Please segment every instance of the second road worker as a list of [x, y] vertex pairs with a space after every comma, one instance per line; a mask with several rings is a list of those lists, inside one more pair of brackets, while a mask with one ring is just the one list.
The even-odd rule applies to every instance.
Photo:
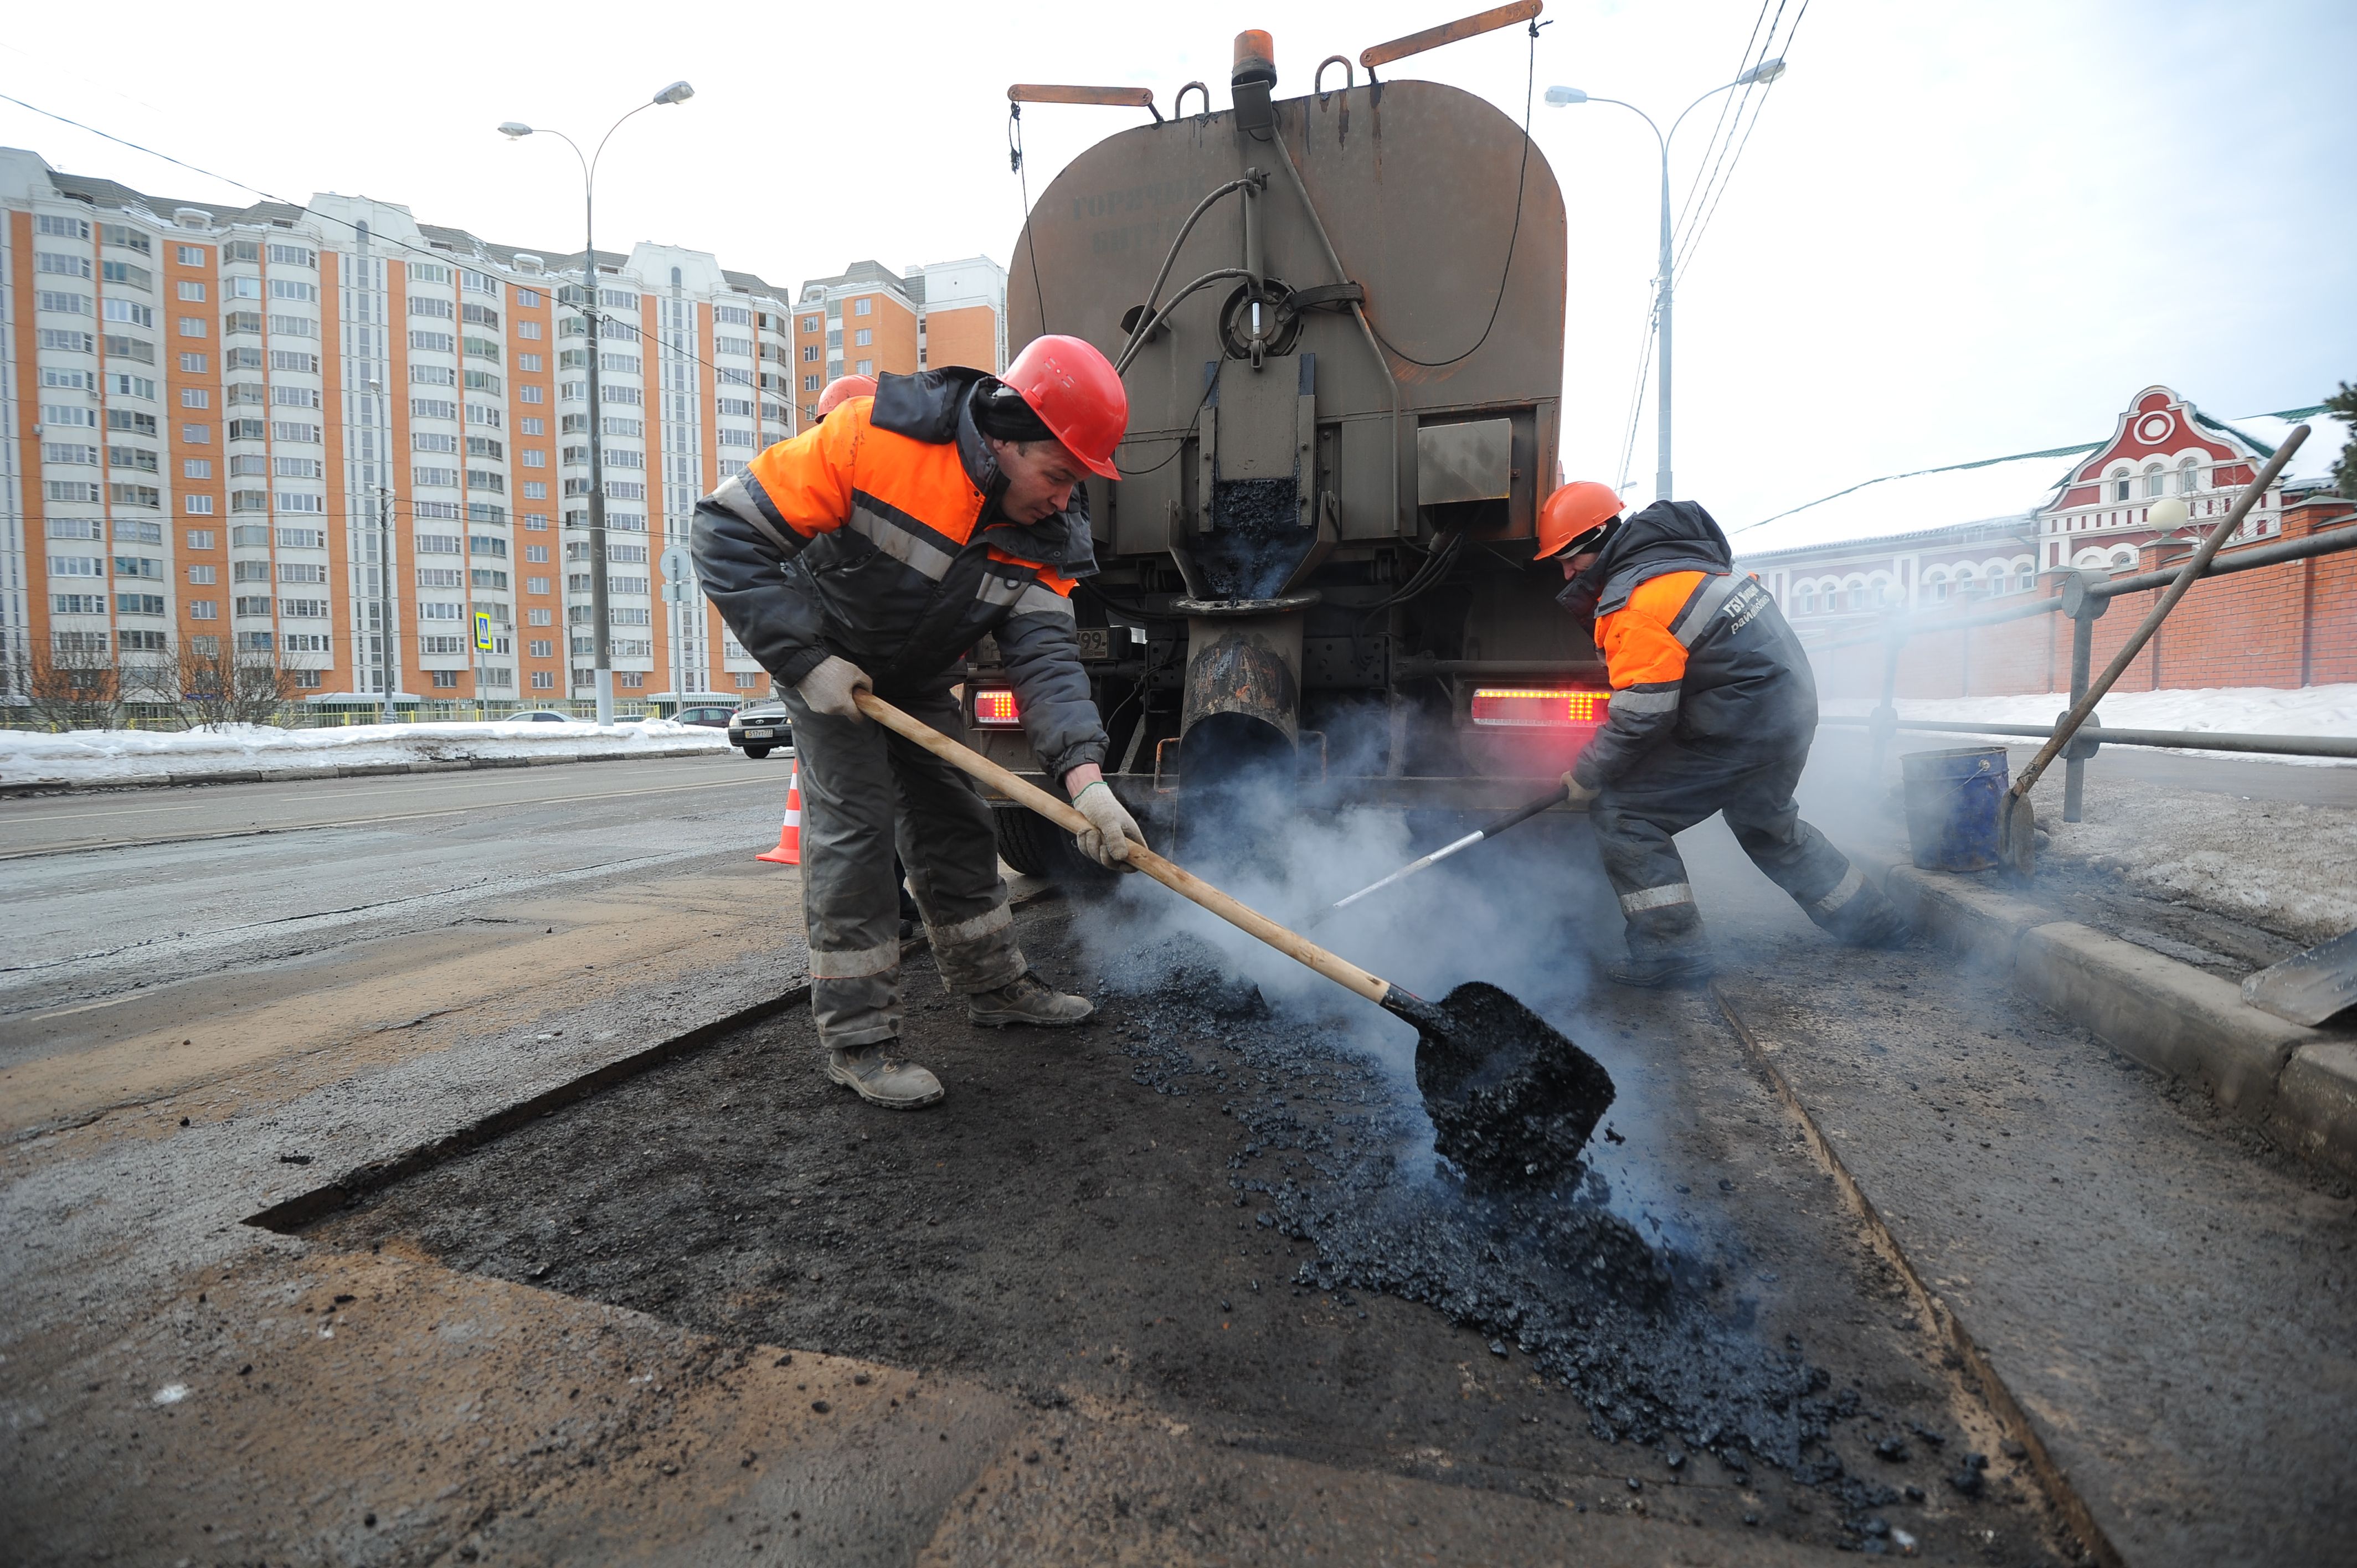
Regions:
[[1564, 485], [1542, 507], [1537, 556], [1557, 562], [1569, 584], [1557, 602], [1593, 625], [1613, 689], [1608, 719], [1564, 777], [1573, 803], [1585, 803], [1627, 926], [1628, 960], [1608, 966], [1612, 980], [1639, 987], [1694, 983], [1713, 972], [1713, 960], [1674, 835], [1722, 811], [1741, 848], [1822, 929], [1856, 946], [1897, 946], [1910, 935], [1899, 911], [1818, 831], [1799, 818], [1793, 796], [1818, 725], [1816, 693], [1807, 656], [1770, 595], [1753, 577], [1735, 574], [1728, 542], [1706, 510], [1695, 502], [1659, 501], [1625, 519], [1618, 494], [1599, 482]]
[[852, 397], [813, 430], [770, 447], [699, 503], [693, 553], [705, 591], [741, 644], [770, 671], [791, 720], [802, 774], [804, 899], [814, 1015], [828, 1076], [877, 1105], [913, 1110], [943, 1098], [937, 1076], [898, 1054], [902, 1015], [893, 860], [896, 834], [944, 983], [965, 996], [974, 1024], [1072, 1025], [1094, 1012], [1086, 999], [1056, 992], [1031, 973], [1016, 940], [988, 807], [963, 774], [861, 714], [854, 693], [868, 690], [952, 736], [963, 723], [951, 689], [961, 659], [983, 636], [996, 637], [1032, 749], [1092, 826], [1077, 843], [1098, 864], [1120, 867], [1141, 831], [1100, 775], [1107, 742], [1078, 652], [1071, 590], [1096, 567], [1082, 483], [1089, 472], [1110, 478], [1127, 419], [1127, 397], [1110, 362], [1086, 341], [1051, 334], [1028, 344], [1001, 378], [962, 368], [881, 377], [874, 398]]

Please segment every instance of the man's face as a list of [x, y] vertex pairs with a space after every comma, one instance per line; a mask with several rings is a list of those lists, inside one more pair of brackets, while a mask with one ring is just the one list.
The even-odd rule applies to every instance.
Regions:
[[1074, 485], [1081, 483], [1089, 471], [1057, 442], [1049, 441], [1017, 443], [995, 440], [989, 442], [995, 457], [1008, 484], [1001, 504], [1006, 516], [1019, 523], [1039, 522], [1067, 509]]
[[1597, 561], [1599, 553], [1595, 551], [1582, 553], [1557, 558], [1566, 580], [1570, 580], [1584, 572]]

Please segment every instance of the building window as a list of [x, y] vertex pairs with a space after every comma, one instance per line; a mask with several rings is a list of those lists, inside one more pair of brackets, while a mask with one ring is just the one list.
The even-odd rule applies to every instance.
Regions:
[[873, 299], [862, 297], [854, 303], [854, 315], [862, 317], [872, 315]]
[[2187, 458], [2180, 465], [2179, 470], [2179, 493], [2183, 494], [2193, 494], [2199, 487], [2199, 467], [2196, 459]]
[[2147, 499], [2161, 497], [2165, 492], [2165, 476], [2162, 467], [2158, 463], [2147, 466], [2145, 471], [2145, 494]]
[[855, 346], [865, 347], [873, 345], [873, 328], [860, 328], [855, 332]]
[[870, 376], [874, 374], [874, 360], [864, 359], [856, 361], [856, 373], [865, 376]]
[[2117, 502], [2125, 502], [2131, 499], [2132, 483], [2128, 470], [2125, 467], [2114, 469], [2112, 477], [2113, 499]]
[[454, 689], [457, 687], [460, 671], [435, 671], [430, 672], [432, 687], [442, 689]]
[[1925, 578], [1923, 585], [1923, 596], [1927, 602], [1934, 604], [1945, 603], [1949, 596], [1950, 585], [1944, 573], [1935, 572]]

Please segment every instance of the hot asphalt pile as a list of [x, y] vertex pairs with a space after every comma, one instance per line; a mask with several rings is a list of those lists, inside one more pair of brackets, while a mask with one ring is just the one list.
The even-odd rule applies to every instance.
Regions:
[[[879, 1115], [820, 1080], [805, 1018], [764, 1023], [384, 1192], [310, 1232], [328, 1245], [424, 1252], [453, 1265], [642, 1310], [727, 1337], [981, 1376], [1051, 1410], [1148, 1416], [1232, 1446], [1811, 1541], [1975, 1561], [2061, 1562], [2068, 1551], [2042, 1497], [1986, 1461], [1996, 1434], [1760, 1092], [1692, 1006], [1632, 1039], [1642, 1015], [1589, 1015], [1575, 1037], [1609, 1036], [1625, 1098], [1590, 1158], [1551, 1183], [1479, 1191], [1437, 1161], [1415, 1089], [1351, 1038], [1362, 1025], [1275, 1012], [1183, 937], [1158, 940], [1091, 978], [1102, 1023], [1073, 1033], [974, 1031], [913, 962], [909, 1046], [951, 1085], [948, 1103], [923, 1115]], [[1023, 916], [1026, 947], [1054, 980], [1072, 983], [1068, 909]]]

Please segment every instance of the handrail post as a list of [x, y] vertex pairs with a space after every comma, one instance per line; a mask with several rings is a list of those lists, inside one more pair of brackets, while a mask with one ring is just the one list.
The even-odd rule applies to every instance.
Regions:
[[1898, 719], [1894, 702], [1900, 660], [1908, 636], [1896, 617], [1886, 624], [1884, 634], [1883, 682], [1880, 705], [1874, 710], [1870, 725], [1872, 746], [1871, 778], [1878, 780], [1882, 777], [1889, 745], [1895, 739]]
[[[2093, 626], [2109, 608], [2112, 597], [2088, 591], [2098, 579], [2084, 569], [2074, 571], [2062, 585], [2063, 608], [2072, 620], [2070, 703], [2072, 709], [2084, 698], [2091, 676]], [[2066, 751], [2064, 822], [2082, 822], [2086, 757], [2093, 754], [2093, 746], [2083, 746], [2075, 742]]]

